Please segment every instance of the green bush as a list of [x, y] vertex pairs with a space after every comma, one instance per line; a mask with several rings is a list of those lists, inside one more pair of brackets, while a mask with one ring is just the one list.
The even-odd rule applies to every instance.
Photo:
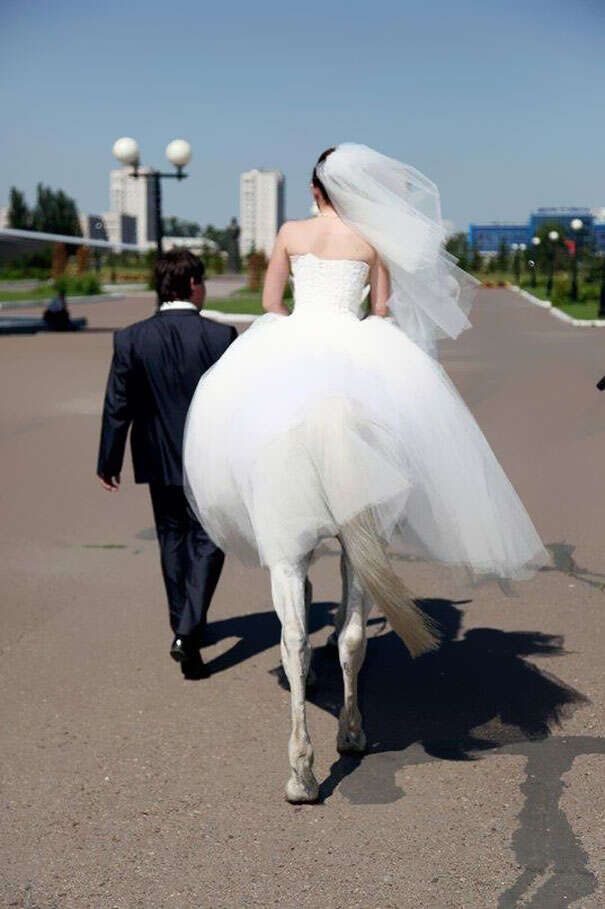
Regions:
[[63, 293], [67, 296], [72, 295], [76, 296], [81, 295], [93, 295], [101, 293], [101, 284], [98, 276], [93, 273], [87, 273], [83, 275], [75, 276], [63, 275], [54, 280], [54, 288], [57, 293]]
[[38, 267], [14, 266], [8, 265], [0, 268], [0, 280], [22, 280], [26, 279], [47, 280], [50, 276], [50, 268]]
[[553, 284], [552, 297], [552, 301], [555, 305], [569, 301], [570, 291], [570, 282], [567, 275], [557, 275], [554, 279]]
[[85, 295], [90, 295], [99, 294], [101, 291], [101, 284], [98, 275], [89, 272], [80, 277], [80, 281], [82, 288], [82, 293]]

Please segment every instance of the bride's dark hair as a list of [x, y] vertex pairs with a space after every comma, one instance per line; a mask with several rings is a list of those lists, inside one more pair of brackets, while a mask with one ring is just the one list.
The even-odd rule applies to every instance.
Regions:
[[332, 147], [322, 152], [318, 159], [313, 170], [312, 177], [312, 185], [321, 193], [322, 197], [327, 204], [331, 204], [329, 197], [324, 185], [317, 175], [317, 168], [331, 153], [335, 151], [336, 147]]

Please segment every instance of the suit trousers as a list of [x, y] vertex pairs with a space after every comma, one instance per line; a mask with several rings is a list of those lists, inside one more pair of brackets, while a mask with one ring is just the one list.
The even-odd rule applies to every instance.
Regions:
[[205, 629], [208, 609], [223, 567], [224, 553], [211, 540], [191, 509], [182, 486], [151, 483], [150, 490], [157, 534], [160, 547], [162, 571], [168, 600], [171, 626], [175, 635], [194, 635], [201, 640]]

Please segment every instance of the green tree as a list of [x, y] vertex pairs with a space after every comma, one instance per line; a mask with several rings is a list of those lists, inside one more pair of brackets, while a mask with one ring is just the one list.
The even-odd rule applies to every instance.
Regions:
[[458, 259], [458, 266], [468, 271], [469, 265], [469, 248], [467, 235], [462, 232], [451, 235], [446, 242], [445, 247], [447, 251]]
[[197, 222], [180, 219], [177, 217], [171, 216], [163, 219], [163, 230], [165, 235], [171, 237], [200, 237], [202, 234], [201, 227]]
[[479, 250], [477, 243], [475, 242], [472, 248], [470, 262], [470, 267], [471, 271], [478, 272], [482, 270], [483, 264], [483, 258]]
[[501, 241], [496, 258], [496, 264], [497, 268], [503, 271], [507, 271], [510, 262], [509, 247], [504, 237]]
[[15, 187], [11, 187], [9, 200], [8, 223], [9, 227], [16, 229], [31, 229], [32, 217], [28, 207], [26, 203], [24, 194]]
[[81, 236], [81, 230], [75, 201], [61, 190], [55, 191], [39, 182], [37, 189], [37, 202], [33, 212], [33, 228], [38, 231], [61, 234], [69, 236]]

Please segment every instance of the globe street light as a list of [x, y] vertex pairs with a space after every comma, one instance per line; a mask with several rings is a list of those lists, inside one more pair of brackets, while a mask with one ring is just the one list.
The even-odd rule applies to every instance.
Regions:
[[520, 286], [520, 278], [519, 249], [519, 245], [514, 241], [511, 245], [511, 249], [514, 253], [513, 258], [513, 269], [515, 276], [517, 286]]
[[523, 268], [524, 254], [527, 249], [527, 245], [524, 243], [519, 243], [519, 279], [518, 283], [521, 287], [522, 274]]
[[[536, 287], [537, 267], [537, 261], [533, 260], [534, 262], [532, 269], [532, 276], [531, 285], [534, 289]], [[533, 236], [531, 242], [535, 249], [536, 257], [538, 252], [538, 248], [541, 243], [541, 238], [538, 236]]]
[[[142, 173], [139, 169], [140, 163], [140, 153], [138, 144], [135, 139], [128, 137], [122, 137], [115, 142], [113, 148], [113, 155], [123, 164], [132, 168], [129, 176], [136, 178], [143, 178], [151, 181], [153, 189], [155, 205], [155, 234], [157, 257], [162, 255], [163, 228], [161, 206], [161, 178], [174, 178], [180, 181], [188, 176], [182, 169], [189, 163], [192, 157], [192, 150], [190, 144], [182, 139], [176, 139], [171, 141], [166, 148], [165, 153], [168, 160], [176, 168], [176, 172], [165, 173], [151, 168]], [[158, 296], [158, 307], [160, 301]]]
[[553, 288], [556, 254], [556, 243], [559, 238], [559, 232], [555, 230], [551, 230], [548, 234], [548, 238], [552, 244], [552, 248], [550, 256], [550, 265], [546, 290], [548, 298], [550, 298]]
[[571, 300], [577, 303], [578, 297], [578, 273], [580, 244], [584, 222], [579, 218], [575, 218], [571, 220], [570, 225], [576, 236], [572, 266]]

